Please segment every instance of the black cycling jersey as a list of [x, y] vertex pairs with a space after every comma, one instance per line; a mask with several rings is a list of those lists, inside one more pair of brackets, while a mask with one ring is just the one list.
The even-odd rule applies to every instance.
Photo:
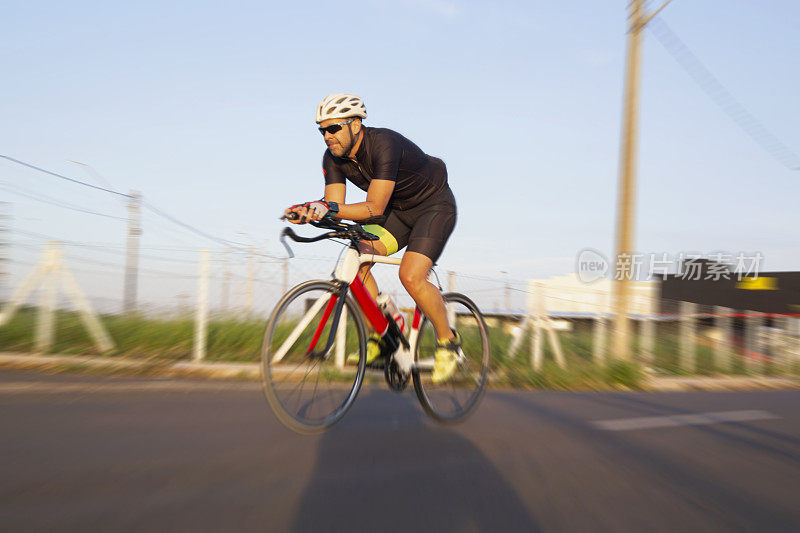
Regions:
[[395, 181], [395, 186], [388, 207], [399, 210], [407, 210], [420, 205], [428, 199], [449, 189], [445, 164], [441, 159], [426, 154], [415, 144], [400, 134], [390, 129], [380, 128], [362, 127], [363, 138], [354, 160], [336, 157], [327, 149], [323, 157], [323, 169], [326, 184], [343, 183], [349, 180], [365, 192], [373, 179], [385, 179]]

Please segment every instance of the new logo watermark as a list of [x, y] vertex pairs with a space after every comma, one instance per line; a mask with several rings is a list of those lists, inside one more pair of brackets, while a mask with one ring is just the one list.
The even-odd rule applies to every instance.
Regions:
[[584, 283], [591, 283], [599, 279], [606, 277], [610, 267], [609, 263], [605, 256], [600, 252], [594, 249], [588, 248], [581, 250], [578, 254], [576, 264], [576, 272], [580, 281]]
[[576, 259], [576, 275], [581, 282], [590, 283], [606, 277], [616, 280], [632, 280], [647, 281], [660, 278], [665, 280], [667, 275], [673, 275], [685, 280], [724, 280], [736, 279], [740, 281], [744, 278], [757, 279], [765, 257], [759, 252], [741, 252], [737, 253], [717, 252], [705, 254], [681, 252], [674, 255], [663, 253], [647, 253], [619, 254], [613, 266], [613, 274], [609, 274], [612, 269], [612, 263], [598, 250], [587, 248], [579, 252]]

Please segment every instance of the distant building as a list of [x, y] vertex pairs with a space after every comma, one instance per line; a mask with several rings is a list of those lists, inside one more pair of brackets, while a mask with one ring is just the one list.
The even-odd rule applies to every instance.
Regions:
[[[581, 281], [575, 273], [543, 279], [529, 279], [527, 305], [529, 310], [536, 312], [539, 298], [543, 297], [543, 309], [548, 315], [574, 318], [593, 318], [599, 316], [608, 316], [613, 313], [612, 290], [612, 280], [604, 278], [588, 283]], [[644, 282], [630, 281], [631, 298], [630, 313], [634, 318], [651, 315], [659, 311], [660, 288], [658, 282]]]

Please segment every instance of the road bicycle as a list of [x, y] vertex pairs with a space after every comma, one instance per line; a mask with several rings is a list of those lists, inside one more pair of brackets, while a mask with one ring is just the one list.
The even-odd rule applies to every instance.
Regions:
[[[425, 412], [440, 423], [460, 422], [475, 409], [484, 391], [490, 357], [490, 347], [486, 323], [478, 307], [464, 294], [443, 293], [450, 325], [461, 334], [462, 346], [458, 353], [456, 370], [450, 379], [436, 385], [431, 379], [436, 345], [436, 331], [417, 306], [408, 336], [395, 319], [378, 305], [358, 275], [360, 266], [367, 263], [400, 264], [401, 259], [359, 252], [358, 242], [379, 240], [359, 225], [330, 220], [310, 223], [328, 232], [312, 237], [299, 236], [290, 228], [283, 229], [281, 241], [293, 257], [285, 237], [302, 244], [331, 239], [344, 240], [348, 247], [330, 280], [313, 280], [302, 283], [293, 288], [278, 302], [267, 323], [261, 353], [261, 366], [265, 395], [277, 417], [289, 428], [302, 433], [321, 432], [340, 420], [352, 405], [363, 383], [368, 368], [374, 371], [383, 370], [385, 380], [391, 390], [402, 392], [411, 380], [417, 396]], [[367, 333], [366, 320], [383, 338], [381, 355], [372, 364], [366, 365]], [[429, 279], [438, 281], [433, 270]]]

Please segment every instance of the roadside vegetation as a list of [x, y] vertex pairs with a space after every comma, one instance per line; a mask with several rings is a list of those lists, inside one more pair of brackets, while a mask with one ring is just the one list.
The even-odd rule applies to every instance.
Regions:
[[[588, 327], [577, 327], [571, 331], [560, 333], [559, 337], [567, 368], [562, 368], [555, 363], [553, 349], [546, 337], [543, 342], [544, 363], [537, 372], [531, 368], [530, 341], [524, 342], [516, 355], [509, 356], [508, 351], [512, 341], [511, 334], [498, 327], [489, 327], [492, 357], [491, 382], [494, 386], [536, 389], [640, 389], [648, 373], [680, 376], [689, 374], [679, 368], [677, 331], [660, 326], [656, 338], [656, 358], [647, 368], [631, 362], [615, 361], [597, 364], [593, 357], [593, 331]], [[195, 325], [192, 317], [156, 317], [133, 314], [123, 315], [106, 315], [100, 318], [116, 344], [113, 351], [101, 355], [97, 350], [76, 312], [60, 311], [56, 313], [55, 342], [49, 353], [88, 355], [145, 360], [157, 367], [174, 361], [191, 360]], [[265, 321], [238, 317], [218, 318], [211, 319], [208, 326], [207, 361], [259, 362]], [[35, 308], [22, 308], [11, 321], [0, 329], [0, 351], [29, 353], [34, 351], [35, 327], [38, 312]], [[698, 345], [697, 375], [742, 374], [747, 373], [740, 356], [734, 357], [733, 369], [715, 368], [712, 346]], [[355, 350], [355, 335], [349, 335], [348, 353]], [[778, 374], [780, 370], [768, 364], [765, 374]], [[470, 337], [465, 335], [465, 348], [469, 349]]]

